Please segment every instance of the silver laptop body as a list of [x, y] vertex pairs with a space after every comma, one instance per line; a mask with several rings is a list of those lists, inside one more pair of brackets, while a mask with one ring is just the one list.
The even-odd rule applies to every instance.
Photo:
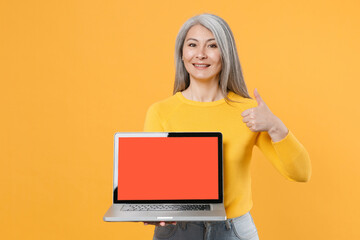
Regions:
[[223, 203], [223, 153], [222, 134], [218, 132], [124, 132], [115, 134], [114, 147], [113, 203], [104, 216], [103, 221], [119, 221], [132, 222], [141, 221], [226, 221], [226, 215]]

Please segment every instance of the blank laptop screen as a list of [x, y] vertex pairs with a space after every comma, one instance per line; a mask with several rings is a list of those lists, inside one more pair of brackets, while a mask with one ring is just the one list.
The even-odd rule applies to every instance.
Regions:
[[119, 146], [118, 157], [118, 183], [117, 200], [169, 200], [208, 199], [218, 199], [219, 193], [219, 189], [218, 182], [219, 178], [218, 159], [218, 137], [120, 137], [118, 142]]

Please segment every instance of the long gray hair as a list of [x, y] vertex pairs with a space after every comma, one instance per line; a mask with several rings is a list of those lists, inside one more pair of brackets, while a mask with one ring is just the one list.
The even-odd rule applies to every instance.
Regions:
[[246, 85], [244, 81], [241, 67], [233, 35], [231, 30], [226, 22], [221, 18], [212, 14], [205, 13], [205, 14], [196, 15], [185, 22], [179, 31], [176, 39], [175, 50], [175, 62], [176, 70], [173, 94], [177, 92], [185, 90], [190, 84], [190, 78], [182, 60], [183, 48], [186, 35], [190, 28], [195, 25], [199, 24], [210, 30], [213, 34], [220, 49], [222, 68], [219, 74], [219, 81], [220, 89], [226, 101], [232, 101], [227, 96], [227, 92], [230, 90], [239, 95], [246, 98], [251, 98], [248, 93]]

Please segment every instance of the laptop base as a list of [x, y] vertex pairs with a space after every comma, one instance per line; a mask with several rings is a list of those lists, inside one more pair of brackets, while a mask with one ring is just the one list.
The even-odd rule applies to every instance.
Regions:
[[134, 222], [155, 221], [157, 222], [162, 221], [166, 222], [169, 221], [173, 222], [174, 221], [226, 221], [226, 215], [224, 207], [222, 203], [218, 204], [211, 204], [211, 211], [121, 211], [124, 205], [125, 204], [113, 204], [107, 212], [103, 218], [104, 221], [111, 222]]

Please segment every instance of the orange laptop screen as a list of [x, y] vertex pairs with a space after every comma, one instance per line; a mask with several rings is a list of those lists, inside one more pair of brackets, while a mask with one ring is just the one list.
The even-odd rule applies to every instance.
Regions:
[[218, 176], [218, 137], [120, 137], [118, 142], [119, 146], [118, 157], [118, 183], [117, 200], [168, 200], [207, 199], [217, 199], [219, 195]]

